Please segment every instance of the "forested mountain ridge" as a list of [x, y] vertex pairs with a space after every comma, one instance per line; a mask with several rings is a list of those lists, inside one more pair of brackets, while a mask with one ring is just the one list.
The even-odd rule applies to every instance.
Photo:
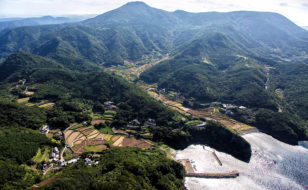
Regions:
[[26, 26], [46, 25], [55, 24], [59, 24], [66, 23], [77, 22], [81, 20], [76, 18], [76, 19], [65, 17], [56, 17], [48, 16], [44, 16], [42, 17], [24, 18], [19, 18], [14, 19], [14, 18], [3, 21], [0, 20], [0, 31], [1, 31], [7, 28], [12, 28]]
[[[1, 34], [1, 58], [4, 59], [11, 53], [15, 52], [21, 49], [29, 51], [36, 54], [45, 55], [61, 59], [62, 57], [57, 50], [66, 52], [69, 56], [76, 56], [84, 60], [90, 61], [96, 64], [122, 64], [124, 60], [136, 60], [141, 59], [143, 54], [149, 54], [154, 51], [163, 53], [172, 52], [176, 53], [183, 48], [200, 40], [205, 40], [213, 36], [219, 36], [227, 39], [230, 44], [237, 47], [233, 53], [239, 52], [256, 56], [272, 58], [278, 61], [305, 61], [307, 57], [308, 32], [294, 24], [284, 17], [276, 13], [248, 12], [242, 11], [226, 13], [208, 12], [210, 13], [190, 13], [182, 11], [169, 12], [153, 8], [141, 2], [132, 2], [112, 11], [105, 13], [94, 18], [83, 21], [79, 23], [66, 25], [24, 27], [3, 31]], [[82, 49], [83, 44], [88, 44], [91, 48], [86, 51]], [[27, 38], [22, 38], [29, 29], [31, 32]], [[76, 37], [83, 39], [81, 42], [76, 41]], [[22, 43], [27, 39], [29, 43]], [[42, 52], [38, 49], [46, 49]], [[208, 52], [209, 57], [212, 52]]]

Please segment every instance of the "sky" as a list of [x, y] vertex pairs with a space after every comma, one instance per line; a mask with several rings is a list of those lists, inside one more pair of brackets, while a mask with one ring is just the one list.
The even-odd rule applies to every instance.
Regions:
[[[144, 0], [142, 1], [153, 7], [169, 11], [180, 10], [184, 10], [190, 12], [207, 12], [211, 11], [224, 12], [242, 10], [276, 12], [285, 16], [300, 26], [308, 26], [308, 0]], [[27, 17], [51, 15], [54, 16], [76, 15], [89, 14], [101, 14], [116, 8], [130, 1], [131, 0], [0, 0], [0, 17]]]

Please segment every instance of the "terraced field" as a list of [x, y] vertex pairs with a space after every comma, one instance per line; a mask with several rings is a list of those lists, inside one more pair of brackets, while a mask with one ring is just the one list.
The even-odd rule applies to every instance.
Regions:
[[107, 148], [107, 143], [113, 146], [119, 147], [124, 146], [144, 148], [148, 148], [152, 146], [151, 142], [144, 140], [138, 140], [133, 137], [127, 137], [123, 135], [104, 134], [97, 130], [92, 126], [84, 126], [80, 124], [72, 124], [68, 129], [64, 131], [64, 135], [66, 144], [71, 147], [71, 149], [73, 152], [73, 156], [77, 156], [85, 152], [99, 152]]

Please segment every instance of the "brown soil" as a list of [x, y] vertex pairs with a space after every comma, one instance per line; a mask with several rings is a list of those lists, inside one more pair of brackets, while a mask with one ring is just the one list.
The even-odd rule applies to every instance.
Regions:
[[67, 132], [66, 130], [64, 134], [65, 138], [66, 138], [70, 137], [68, 136], [74, 131], [70, 130], [67, 130]]
[[89, 139], [94, 139], [100, 134], [99, 131], [95, 130], [93, 130], [88, 136]]
[[53, 134], [51, 133], [46, 134], [47, 137], [51, 139], [52, 137], [53, 139]]
[[66, 143], [70, 146], [72, 146], [73, 141], [81, 134], [78, 132], [74, 132], [66, 139]]
[[24, 98], [21, 98], [16, 101], [19, 103], [20, 103], [28, 101], [30, 98], [28, 97]]
[[34, 93], [33, 91], [28, 91], [26, 92], [25, 93], [25, 94], [30, 96], [35, 94]]
[[91, 125], [100, 124], [101, 123], [105, 123], [106, 120], [93, 120], [91, 123]]
[[88, 127], [83, 127], [76, 129], [81, 132], [82, 132], [92, 129], [92, 127], [90, 126]]
[[123, 141], [125, 137], [123, 136], [119, 137], [113, 144], [113, 146], [122, 146]]
[[87, 129], [89, 130], [85, 130], [81, 132], [86, 136], [87, 136], [96, 130], [92, 129]]
[[134, 138], [126, 138], [128, 137], [124, 138], [123, 142], [122, 143], [123, 146], [134, 147], [143, 148], [147, 148], [151, 147], [151, 144], [150, 143], [145, 141], [146, 140], [138, 140]]
[[61, 171], [55, 175], [51, 178], [47, 180], [43, 181], [38, 184], [33, 185], [32, 187], [36, 188], [44, 186], [47, 184], [51, 183], [56, 177], [58, 175], [62, 173], [62, 171]]

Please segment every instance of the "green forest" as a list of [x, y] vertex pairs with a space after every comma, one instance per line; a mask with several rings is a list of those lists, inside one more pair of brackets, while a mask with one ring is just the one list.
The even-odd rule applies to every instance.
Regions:
[[166, 155], [163, 151], [156, 149], [143, 150], [135, 148], [112, 148], [103, 153], [103, 155], [99, 160], [99, 165], [95, 167], [86, 166], [83, 162], [80, 162], [63, 170], [63, 173], [56, 177], [56, 179], [50, 184], [40, 189], [71, 189], [69, 190], [78, 189], [111, 189], [109, 190], [127, 189], [136, 190], [134, 189], [169, 190], [184, 189], [183, 182], [182, 182], [185, 171], [182, 165], [166, 157]]

